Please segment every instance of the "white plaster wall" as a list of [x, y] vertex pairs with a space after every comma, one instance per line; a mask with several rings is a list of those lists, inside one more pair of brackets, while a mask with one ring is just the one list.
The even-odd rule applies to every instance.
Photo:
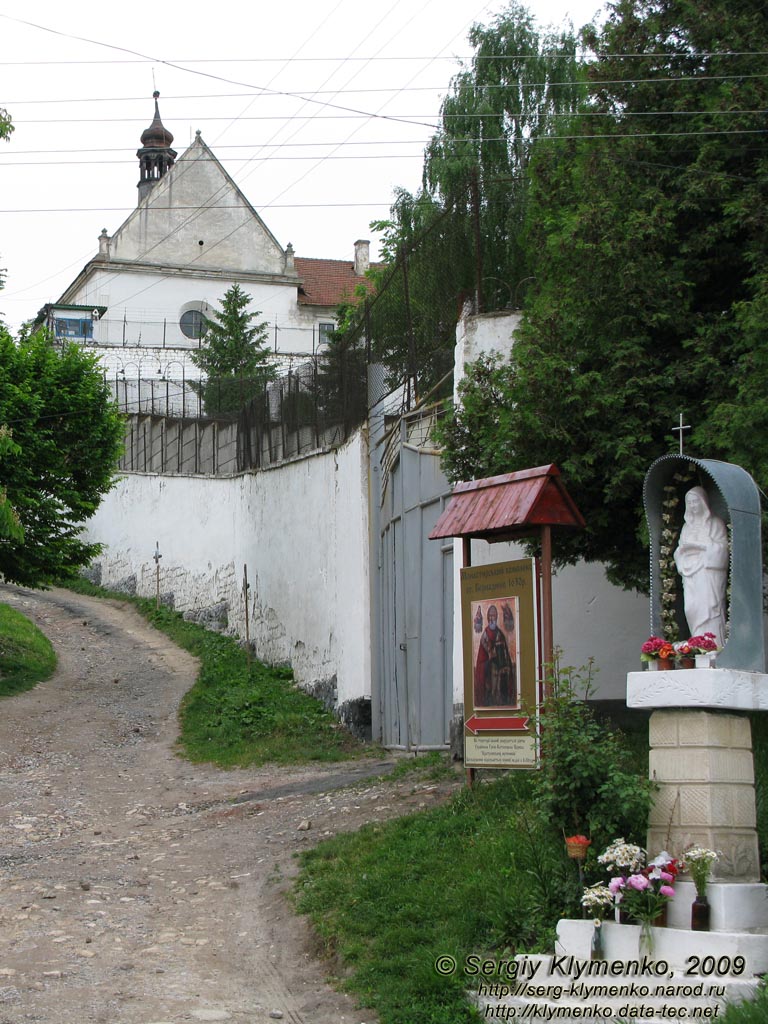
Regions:
[[168, 270], [109, 266], [102, 268], [95, 263], [84, 280], [68, 293], [68, 301], [76, 304], [106, 306], [106, 315], [94, 324], [94, 342], [101, 345], [121, 348], [125, 342], [128, 346], [162, 346], [194, 349], [198, 342], [185, 337], [178, 325], [182, 312], [193, 304], [204, 304], [212, 310], [220, 309], [224, 294], [236, 279], [251, 298], [248, 309], [257, 315], [255, 322], [267, 321], [269, 331], [269, 345], [283, 352], [312, 352], [318, 341], [317, 324], [334, 319], [329, 313], [310, 312], [297, 304], [297, 282], [250, 279], [242, 275], [209, 274], [203, 275]]
[[[594, 696], [601, 699], [626, 699], [626, 674], [639, 668], [639, 647], [648, 636], [650, 611], [648, 598], [618, 588], [608, 582], [603, 567], [599, 564], [581, 562], [558, 571], [553, 581], [553, 628], [555, 645], [563, 649], [561, 664], [582, 667], [593, 657], [596, 670]], [[463, 375], [466, 364], [491, 351], [508, 354], [514, 342], [514, 334], [522, 317], [516, 313], [495, 313], [487, 315], [465, 317], [458, 323], [455, 353], [455, 388]], [[459, 571], [463, 557], [461, 541], [454, 541], [454, 703], [463, 703], [463, 676], [460, 585]], [[472, 565], [479, 565], [525, 557], [520, 546], [476, 541], [472, 543]], [[553, 549], [557, 548], [557, 530], [553, 530]]]
[[362, 431], [337, 451], [291, 462], [272, 470], [230, 478], [173, 477], [144, 474], [127, 474], [104, 500], [88, 527], [88, 538], [106, 545], [100, 559], [103, 586], [111, 587], [136, 574], [138, 594], [151, 597], [155, 592], [155, 544], [160, 543], [161, 593], [173, 593], [176, 610], [195, 614], [227, 601], [230, 633], [245, 636], [245, 616], [242, 595], [243, 566], [247, 564], [250, 589], [250, 634], [259, 657], [270, 663], [290, 663], [300, 685], [311, 689], [336, 677], [339, 703], [370, 695], [370, 623], [368, 563], [367, 440]]

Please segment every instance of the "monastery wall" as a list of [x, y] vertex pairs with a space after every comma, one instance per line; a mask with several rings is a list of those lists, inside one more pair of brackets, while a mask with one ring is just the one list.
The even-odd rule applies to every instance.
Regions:
[[155, 549], [159, 544], [161, 599], [191, 619], [245, 637], [245, 605], [243, 595], [243, 566], [248, 565], [250, 635], [258, 658], [272, 664], [290, 664], [300, 685], [336, 708], [341, 718], [356, 727], [370, 693], [370, 591], [368, 574], [367, 441], [363, 430], [342, 447], [265, 470], [229, 478], [169, 476], [147, 473], [127, 473], [105, 498], [87, 530], [88, 539], [106, 545], [91, 569], [100, 585], [152, 598], [156, 593]]

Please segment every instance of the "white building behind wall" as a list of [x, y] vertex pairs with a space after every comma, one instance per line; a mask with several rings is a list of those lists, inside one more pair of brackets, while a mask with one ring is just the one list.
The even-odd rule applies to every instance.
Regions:
[[267, 323], [270, 343], [283, 366], [321, 349], [334, 324], [334, 314], [339, 302], [354, 299], [356, 287], [367, 284], [365, 273], [369, 265], [369, 243], [363, 239], [354, 243], [354, 257], [348, 261], [296, 257], [290, 242], [284, 249], [199, 134], [180, 158], [171, 147], [173, 137], [161, 122], [155, 93], [155, 118], [140, 138], [138, 206], [112, 235], [104, 227], [98, 239], [98, 251], [56, 302], [47, 304], [37, 317], [60, 339], [77, 340], [98, 352], [108, 376], [195, 379], [200, 375], [189, 354], [199, 343], [204, 319], [219, 307], [226, 290], [236, 282], [252, 299], [249, 309]]

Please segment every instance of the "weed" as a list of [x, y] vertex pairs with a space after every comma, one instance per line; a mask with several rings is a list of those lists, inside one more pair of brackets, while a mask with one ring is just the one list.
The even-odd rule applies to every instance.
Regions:
[[722, 1024], [764, 1024], [768, 1017], [768, 988], [764, 978], [756, 996], [753, 1001], [737, 1003], [728, 1005], [720, 1018]]
[[56, 666], [56, 656], [50, 642], [30, 620], [8, 605], [0, 604], [0, 697], [12, 695], [30, 689], [39, 682], [50, 677]]

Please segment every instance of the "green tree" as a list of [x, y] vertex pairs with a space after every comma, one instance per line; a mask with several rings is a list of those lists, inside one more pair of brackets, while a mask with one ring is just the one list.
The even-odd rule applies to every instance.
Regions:
[[563, 114], [575, 110], [584, 91], [573, 31], [540, 32], [526, 9], [515, 2], [488, 26], [474, 25], [468, 38], [475, 51], [470, 63], [455, 76], [441, 110], [441, 125], [426, 149], [422, 189], [415, 195], [398, 189], [390, 220], [372, 226], [384, 231], [385, 268], [378, 278], [379, 295], [371, 308], [372, 335], [379, 357], [390, 367], [394, 380], [409, 375], [422, 395], [452, 367], [455, 327], [466, 298], [472, 298], [478, 311], [518, 305], [530, 273], [528, 255], [521, 242], [526, 216], [530, 158], [540, 139], [555, 131]]
[[[5, 108], [0, 108], [0, 140], [8, 140], [14, 128], [11, 122], [10, 116]], [[3, 287], [5, 270], [0, 269], [0, 288]]]
[[[0, 543], [7, 541], [19, 541], [23, 539], [23, 529], [19, 521], [18, 514], [8, 500], [6, 490], [0, 486]], [[20, 454], [20, 448], [12, 440], [11, 433], [5, 425], [0, 425], [0, 462], [9, 455], [16, 456]]]
[[8, 140], [14, 128], [11, 118], [6, 109], [0, 107], [0, 139]]
[[13, 430], [13, 442], [21, 453], [0, 460], [0, 482], [23, 530], [23, 537], [5, 537], [0, 543], [0, 574], [8, 581], [36, 588], [72, 576], [98, 553], [100, 546], [87, 543], [80, 534], [84, 524], [95, 512], [104, 493], [110, 489], [123, 438], [123, 426], [95, 358], [73, 343], [57, 352], [43, 332], [16, 344], [4, 327], [0, 329], [0, 421]]
[[[601, 30], [587, 29], [583, 39], [593, 54], [588, 67], [589, 97], [576, 116], [531, 156], [525, 245], [532, 279], [524, 320], [508, 366], [483, 362], [465, 383], [465, 409], [445, 426], [451, 473], [494, 473], [554, 462], [563, 470], [568, 488], [587, 519], [587, 530], [558, 538], [558, 554], [568, 562], [580, 557], [606, 562], [611, 579], [630, 588], [647, 586], [647, 562], [641, 494], [643, 477], [651, 461], [677, 446], [671, 430], [681, 410], [694, 428], [687, 449], [694, 455], [737, 460], [762, 481], [768, 468], [768, 366], [764, 338], [768, 308], [767, 214], [768, 162], [764, 125], [768, 88], [761, 57], [768, 34], [768, 8], [754, 0], [734, 6], [723, 0], [617, 0]], [[495, 424], [493, 443], [482, 448]]]
[[200, 348], [191, 353], [192, 360], [205, 374], [206, 379], [195, 387], [203, 400], [205, 410], [208, 415], [235, 415], [252, 398], [262, 395], [266, 385], [276, 378], [276, 368], [268, 344], [268, 326], [266, 322], [252, 323], [260, 313], [247, 311], [252, 297], [245, 293], [237, 283], [228, 289], [223, 298], [221, 311], [214, 312], [214, 319], [208, 320]]

